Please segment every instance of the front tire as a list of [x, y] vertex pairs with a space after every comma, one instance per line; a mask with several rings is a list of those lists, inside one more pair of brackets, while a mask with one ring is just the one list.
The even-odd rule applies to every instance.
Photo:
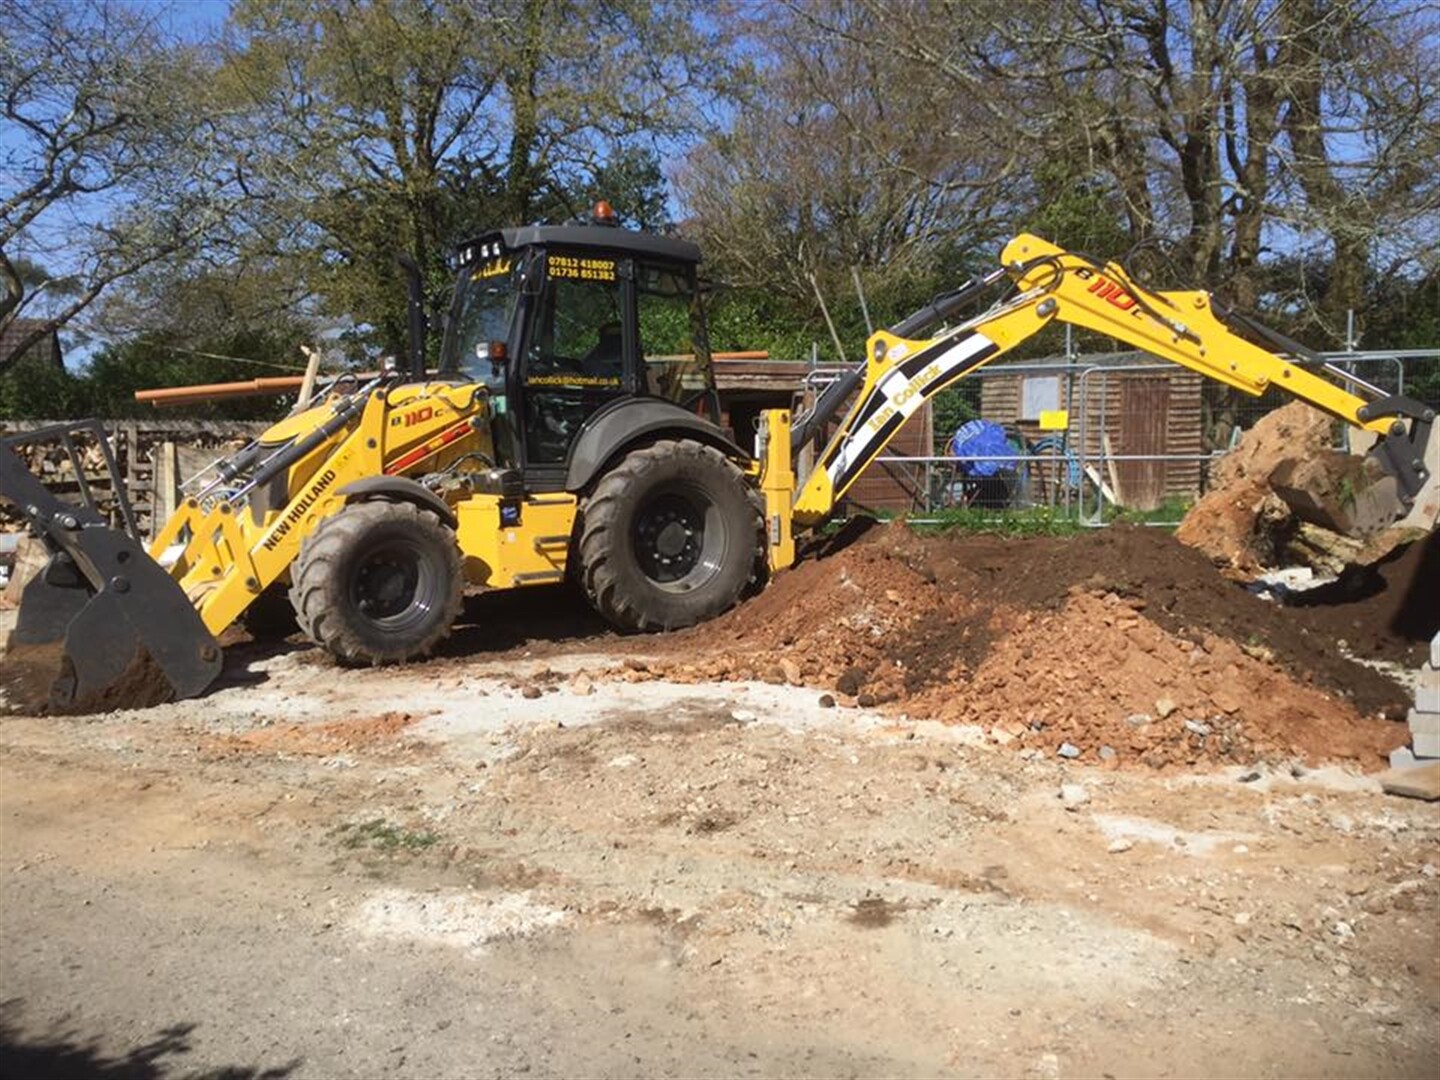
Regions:
[[321, 522], [303, 542], [292, 572], [291, 600], [300, 626], [311, 639], [345, 663], [394, 664], [424, 656], [448, 635], [461, 606], [463, 582], [460, 554], [453, 532], [432, 512], [409, 503], [377, 501], [351, 505]]
[[584, 503], [579, 548], [582, 584], [593, 605], [609, 622], [624, 630], [663, 630], [689, 626], [720, 614], [735, 603], [763, 563], [764, 543], [763, 503], [740, 469], [716, 449], [691, 440], [667, 440], [633, 451], [603, 477]]

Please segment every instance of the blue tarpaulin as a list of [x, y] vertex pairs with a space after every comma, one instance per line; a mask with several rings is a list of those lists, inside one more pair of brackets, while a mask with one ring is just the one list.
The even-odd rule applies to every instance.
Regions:
[[[958, 428], [950, 441], [950, 450], [953, 455], [960, 458], [979, 457], [1013, 458], [1018, 451], [1008, 439], [1002, 426], [980, 418], [966, 422]], [[1003, 472], [1015, 470], [1016, 462], [1009, 460], [960, 461], [961, 471], [968, 477], [987, 478], [993, 477]]]

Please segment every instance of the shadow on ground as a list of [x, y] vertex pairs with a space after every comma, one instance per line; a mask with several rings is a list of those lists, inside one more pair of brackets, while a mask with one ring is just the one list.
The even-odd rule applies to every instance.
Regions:
[[559, 644], [588, 638], [615, 637], [616, 633], [594, 610], [578, 588], [567, 585], [537, 586], [468, 596], [452, 633], [435, 653], [440, 657], [483, 657], [488, 653], [502, 652], [525, 645]]
[[298, 1058], [280, 1066], [224, 1066], [198, 1069], [186, 1059], [192, 1049], [190, 1038], [197, 1025], [177, 1024], [160, 1030], [154, 1037], [120, 1055], [110, 1055], [100, 1051], [96, 1037], [86, 1038], [58, 1024], [42, 1035], [23, 1034], [18, 1020], [23, 1009], [19, 998], [0, 1003], [0, 1080], [161, 1080], [182, 1075], [193, 1080], [284, 1080], [302, 1064]]
[[[565, 584], [468, 595], [450, 635], [435, 649], [431, 661], [482, 660], [523, 647], [544, 655], [546, 650], [592, 639], [612, 648], [622, 637], [595, 612], [578, 588]], [[240, 628], [222, 638], [226, 660], [224, 671], [210, 690], [262, 685], [271, 677], [254, 665], [274, 657], [295, 653], [300, 663], [325, 668], [337, 666], [337, 661], [304, 638], [296, 628], [288, 637], [252, 637]], [[422, 669], [424, 661], [415, 661], [407, 666], [412, 670]]]

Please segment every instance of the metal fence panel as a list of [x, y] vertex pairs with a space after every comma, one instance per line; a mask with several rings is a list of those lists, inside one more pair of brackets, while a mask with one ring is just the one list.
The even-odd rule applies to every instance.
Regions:
[[[1143, 385], [1143, 379], [1198, 379], [1202, 397], [1218, 385], [1192, 372], [1139, 353], [1108, 353], [991, 365], [969, 376], [964, 383], [979, 386], [979, 400], [985, 400], [986, 380], [1060, 377], [1070, 424], [1064, 432], [1042, 433], [1024, 430], [1010, 417], [982, 417], [1007, 425], [1012, 454], [907, 456], [885, 455], [873, 466], [904, 474], [915, 498], [911, 514], [921, 520], [955, 507], [981, 508], [998, 514], [1047, 507], [1082, 524], [1103, 525], [1134, 500], [1123, 489], [1126, 483], [1142, 492], [1141, 502], [1151, 507], [1147, 523], [1174, 526], [1186, 506], [1205, 491], [1214, 465], [1265, 414], [1295, 398], [1277, 389], [1256, 399], [1239, 393], [1221, 397], [1223, 415], [1207, 415], [1208, 406], [1201, 404], [1198, 432], [1185, 431], [1183, 440], [1170, 438], [1175, 417], [1164, 393]], [[1351, 392], [1405, 393], [1408, 373], [1440, 371], [1440, 350], [1324, 353], [1333, 366], [1354, 376]], [[1131, 411], [1159, 407], [1165, 414], [1159, 422], [1147, 417], [1140, 436], [1125, 428], [1124, 408], [1126, 379], [1133, 380]], [[1146, 447], [1145, 442], [1190, 443], [1181, 451]], [[975, 464], [998, 466], [994, 477], [976, 476]], [[936, 442], [948, 444], [951, 433], [936, 430]], [[1022, 385], [1009, 396], [1018, 402], [1026, 391]]]

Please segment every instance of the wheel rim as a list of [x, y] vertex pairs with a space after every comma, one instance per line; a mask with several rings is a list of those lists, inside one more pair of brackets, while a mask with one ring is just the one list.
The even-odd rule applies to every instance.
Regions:
[[688, 592], [710, 581], [721, 571], [728, 539], [723, 518], [713, 500], [700, 488], [688, 485], [661, 488], [642, 504], [635, 516], [632, 537], [638, 564], [645, 577], [658, 587], [671, 592]]
[[416, 544], [403, 540], [392, 540], [367, 550], [357, 562], [351, 578], [349, 592], [352, 605], [361, 616], [382, 630], [393, 632], [412, 628], [426, 621], [442, 602], [440, 575]]

